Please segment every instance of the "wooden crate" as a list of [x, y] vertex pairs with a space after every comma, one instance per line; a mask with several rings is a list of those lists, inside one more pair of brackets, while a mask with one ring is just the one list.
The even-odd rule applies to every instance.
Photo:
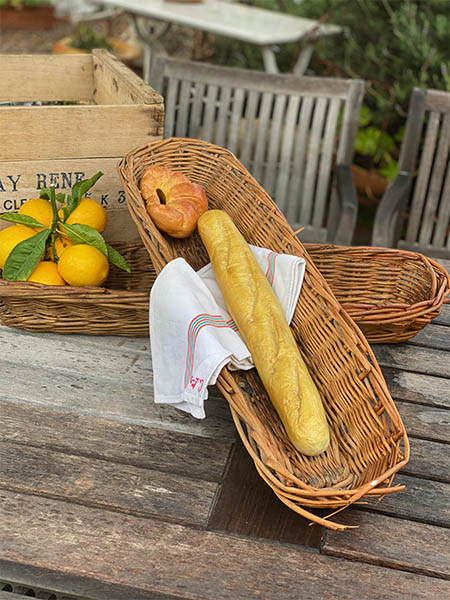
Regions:
[[[86, 55], [0, 55], [0, 212], [17, 211], [26, 199], [39, 196], [40, 188], [55, 185], [60, 192], [68, 193], [75, 181], [91, 176], [100, 170], [104, 173], [93, 189], [92, 196], [103, 204], [108, 212], [108, 225], [104, 236], [111, 241], [131, 241], [140, 239], [136, 227], [127, 210], [124, 193], [116, 169], [117, 161], [136, 146], [162, 138], [164, 113], [162, 97], [132, 71], [108, 52], [100, 49]], [[0, 221], [0, 228], [10, 225]], [[26, 105], [3, 105], [12, 102]]]

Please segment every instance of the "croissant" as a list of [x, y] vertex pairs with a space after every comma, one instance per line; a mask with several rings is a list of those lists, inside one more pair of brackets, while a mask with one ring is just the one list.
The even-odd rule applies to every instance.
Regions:
[[145, 172], [140, 183], [140, 190], [146, 204], [146, 210], [158, 228], [175, 238], [186, 238], [194, 232], [199, 216], [208, 209], [208, 201], [204, 190], [201, 186], [190, 181], [186, 175], [161, 166], [151, 166]]

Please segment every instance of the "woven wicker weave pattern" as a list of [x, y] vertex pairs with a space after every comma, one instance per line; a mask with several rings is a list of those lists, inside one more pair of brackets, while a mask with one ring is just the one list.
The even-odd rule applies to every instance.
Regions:
[[197, 233], [183, 241], [169, 238], [156, 229], [146, 212], [138, 187], [140, 179], [150, 165], [157, 164], [182, 172], [205, 188], [211, 207], [227, 210], [248, 243], [304, 257], [307, 265], [302, 291], [291, 326], [299, 348], [323, 398], [331, 433], [331, 442], [328, 450], [318, 457], [307, 457], [299, 454], [288, 440], [280, 421], [255, 371], [232, 373], [223, 368], [217, 383], [229, 403], [237, 429], [260, 474], [282, 501], [295, 511], [309, 519], [335, 529], [344, 529], [342, 525], [320, 517], [302, 507], [331, 508], [345, 507], [364, 496], [372, 496], [400, 490], [401, 486], [393, 487], [393, 476], [409, 459], [409, 445], [403, 424], [391, 398], [380, 370], [366, 340], [354, 323], [342, 309], [322, 276], [272, 200], [229, 151], [198, 140], [172, 138], [133, 150], [119, 164], [119, 172], [125, 191], [129, 209], [157, 273], [172, 259], [182, 255], [195, 270], [204, 265], [210, 260]]
[[45, 286], [40, 284], [27, 282], [9, 282], [0, 279], [0, 322], [4, 325], [21, 328], [31, 331], [42, 331], [58, 333], [76, 333], [101, 335], [148, 336], [148, 311], [149, 291], [156, 276], [154, 270], [149, 268], [148, 256], [141, 244], [114, 243], [113, 245], [127, 260], [132, 270], [129, 274], [111, 265], [109, 276], [103, 287], [82, 288], [66, 286]]
[[450, 276], [437, 262], [421, 254], [403, 250], [368, 247], [342, 247], [318, 244], [306, 244], [305, 247], [315, 264], [327, 281], [341, 305], [358, 325], [370, 343], [389, 343], [406, 341], [415, 335], [435, 318], [439, 315], [442, 305], [447, 299], [450, 292]]

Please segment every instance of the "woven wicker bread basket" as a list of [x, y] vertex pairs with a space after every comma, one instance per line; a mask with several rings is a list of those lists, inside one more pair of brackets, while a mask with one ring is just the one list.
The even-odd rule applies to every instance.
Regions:
[[172, 259], [181, 256], [196, 270], [210, 261], [197, 233], [183, 240], [170, 238], [156, 229], [146, 211], [139, 189], [140, 178], [150, 165], [162, 165], [183, 173], [204, 187], [211, 207], [226, 210], [249, 243], [304, 257], [307, 267], [301, 294], [291, 325], [297, 344], [322, 395], [331, 432], [331, 442], [327, 451], [318, 457], [307, 457], [297, 452], [288, 439], [281, 423], [254, 369], [246, 372], [231, 372], [224, 367], [216, 383], [228, 402], [238, 431], [261, 476], [287, 506], [312, 521], [340, 531], [344, 526], [317, 515], [303, 507], [322, 509], [344, 508], [363, 497], [372, 497], [404, 489], [393, 485], [393, 476], [409, 459], [409, 445], [403, 424], [388, 391], [380, 369], [367, 342], [355, 324], [341, 308], [324, 279], [272, 200], [229, 151], [199, 140], [172, 138], [140, 147], [124, 156], [118, 166], [129, 209], [157, 273]]
[[430, 322], [439, 315], [443, 303], [447, 301], [450, 290], [450, 276], [437, 262], [421, 254], [404, 250], [369, 247], [343, 247], [320, 244], [305, 244], [305, 248], [324, 277], [341, 305], [358, 325], [370, 343], [389, 343], [406, 341], [414, 336]]
[[132, 270], [129, 274], [111, 265], [109, 276], [103, 287], [90, 287], [50, 286], [27, 282], [11, 282], [0, 279], [0, 324], [15, 327], [31, 331], [38, 331], [68, 334], [73, 333], [100, 335], [148, 336], [148, 313], [149, 291], [156, 276], [154, 270], [148, 267], [148, 255], [141, 243], [114, 243], [113, 245], [127, 260]]

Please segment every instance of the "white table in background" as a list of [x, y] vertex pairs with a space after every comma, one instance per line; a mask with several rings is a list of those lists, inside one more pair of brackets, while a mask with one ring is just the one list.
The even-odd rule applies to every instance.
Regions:
[[[279, 72], [273, 46], [285, 43], [305, 41], [292, 72], [301, 76], [307, 69], [313, 50], [313, 44], [322, 37], [344, 33], [342, 27], [326, 23], [322, 24], [315, 20], [307, 19], [237, 3], [220, 0], [204, 0], [192, 3], [163, 0], [103, 0], [102, 6], [123, 8], [132, 18], [136, 32], [146, 45], [144, 56], [144, 79], [148, 81], [151, 57], [151, 52], [156, 49], [161, 50], [158, 40], [172, 24], [189, 27], [205, 32], [219, 35], [258, 46], [262, 54], [265, 70], [269, 72]], [[167, 28], [155, 35], [143, 29], [138, 20], [140, 16], [166, 23]]]

